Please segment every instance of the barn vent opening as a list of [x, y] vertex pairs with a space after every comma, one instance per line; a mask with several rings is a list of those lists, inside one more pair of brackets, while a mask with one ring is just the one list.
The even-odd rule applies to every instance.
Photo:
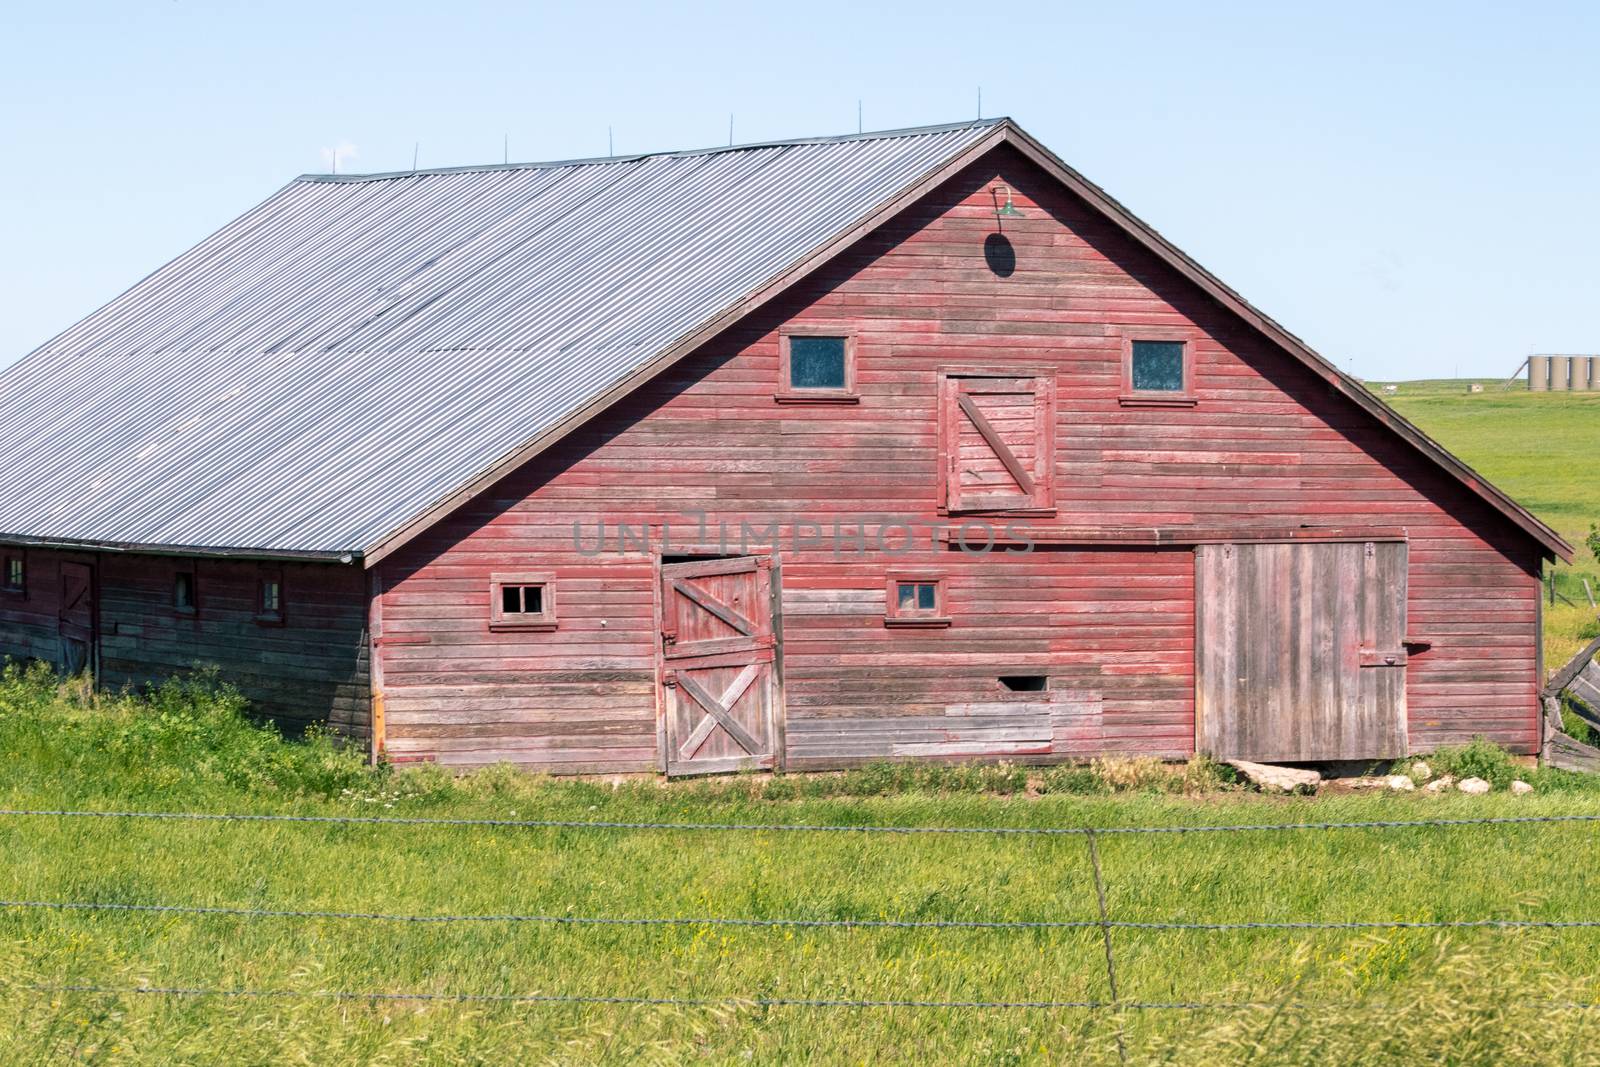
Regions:
[[1005, 675], [997, 677], [1002, 689], [1013, 692], [1038, 692], [1047, 690], [1047, 675]]

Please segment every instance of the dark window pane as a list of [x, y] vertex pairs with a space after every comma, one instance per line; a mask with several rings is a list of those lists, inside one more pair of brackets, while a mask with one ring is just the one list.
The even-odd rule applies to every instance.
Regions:
[[501, 609], [503, 614], [539, 614], [543, 612], [543, 585], [506, 585], [501, 588]]
[[846, 384], [845, 363], [846, 341], [843, 337], [790, 336], [789, 340], [790, 370], [790, 387], [796, 389], [822, 388], [843, 389]]
[[280, 607], [280, 587], [278, 581], [268, 580], [263, 580], [261, 587], [261, 608], [264, 613], [276, 613]]
[[6, 579], [7, 585], [13, 588], [21, 588], [24, 580], [23, 560], [19, 558], [10, 558], [7, 562], [7, 574]]
[[931, 583], [918, 584], [918, 608], [922, 610], [933, 610], [936, 605], [936, 586]]
[[193, 576], [187, 573], [180, 573], [175, 576], [174, 598], [176, 606], [180, 608], [189, 608], [193, 606]]
[[1165, 391], [1182, 392], [1185, 387], [1183, 376], [1183, 342], [1167, 341], [1133, 341], [1132, 346], [1132, 388], [1137, 391]]
[[916, 598], [916, 591], [914, 583], [899, 583], [897, 587], [897, 604], [900, 609], [908, 609], [914, 607]]

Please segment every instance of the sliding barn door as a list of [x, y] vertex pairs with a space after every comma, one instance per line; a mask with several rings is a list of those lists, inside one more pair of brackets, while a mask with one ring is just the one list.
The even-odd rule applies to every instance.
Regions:
[[665, 762], [669, 776], [773, 768], [777, 746], [777, 716], [774, 668], [776, 646], [771, 562], [763, 556], [662, 564], [660, 590]]
[[1196, 749], [1221, 759], [1306, 762], [1398, 757], [1407, 752], [1405, 684], [1406, 650], [1407, 545], [1399, 542], [1204, 545], [1197, 548], [1196, 705]]

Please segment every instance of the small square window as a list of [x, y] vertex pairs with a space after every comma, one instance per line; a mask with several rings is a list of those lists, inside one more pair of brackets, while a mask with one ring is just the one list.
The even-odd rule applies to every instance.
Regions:
[[779, 390], [776, 397], [780, 402], [853, 403], [858, 399], [855, 393], [855, 339], [847, 328], [807, 325], [786, 328], [780, 335], [781, 359]]
[[1179, 341], [1152, 341], [1136, 340], [1132, 342], [1131, 361], [1131, 385], [1134, 392], [1164, 392], [1181, 393], [1185, 391], [1184, 359], [1184, 343]]
[[197, 607], [195, 577], [194, 572], [181, 570], [174, 573], [173, 602], [174, 610], [180, 614], [192, 615], [196, 613]]
[[790, 389], [828, 389], [841, 390], [846, 387], [846, 341], [845, 337], [802, 336], [790, 338]]
[[0, 574], [0, 589], [8, 593], [20, 595], [26, 592], [26, 570], [23, 555], [18, 554], [6, 554], [3, 559], [3, 574]]
[[491, 630], [551, 630], [556, 628], [556, 621], [553, 580], [549, 574], [497, 574], [491, 576], [491, 615], [489, 624]]
[[265, 625], [278, 625], [284, 622], [285, 596], [281, 570], [273, 569], [262, 573], [258, 576], [256, 622]]
[[1123, 353], [1123, 404], [1134, 406], [1193, 406], [1196, 401], [1193, 378], [1193, 355], [1190, 340], [1175, 330], [1165, 331], [1158, 329], [1148, 332], [1142, 327], [1124, 334]]
[[886, 593], [887, 609], [885, 619], [886, 625], [934, 627], [949, 626], [950, 620], [945, 609], [943, 579], [936, 575], [891, 575], [887, 581]]

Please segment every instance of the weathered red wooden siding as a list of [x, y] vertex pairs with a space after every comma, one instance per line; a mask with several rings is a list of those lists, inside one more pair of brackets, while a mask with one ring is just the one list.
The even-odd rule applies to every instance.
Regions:
[[61, 581], [59, 565], [62, 559], [86, 560], [93, 557], [75, 555], [64, 557], [59, 553], [30, 549], [24, 551], [26, 582], [25, 594], [20, 596], [0, 590], [0, 658], [36, 659], [55, 662], [60, 653], [58, 625]]
[[[286, 564], [281, 567], [285, 607], [282, 625], [262, 625], [255, 620], [259, 563], [208, 559], [178, 560], [152, 556], [112, 555], [100, 557], [101, 681], [112, 686], [156, 680], [196, 666], [216, 666], [221, 678], [237, 686], [257, 711], [293, 728], [323, 721], [339, 732], [364, 737], [368, 731], [369, 703], [365, 576], [359, 567], [328, 564]], [[177, 614], [172, 608], [174, 574], [178, 566], [194, 568], [200, 608], [193, 617]]]
[[[0, 638], [0, 654], [54, 661], [58, 658], [57, 611], [60, 560], [71, 559], [94, 564], [98, 588], [99, 683], [110, 688], [156, 681], [199, 667], [215, 667], [222, 679], [237, 686], [257, 711], [293, 728], [322, 721], [343, 733], [366, 737], [370, 712], [366, 628], [366, 577], [359, 566], [288, 564], [281, 566], [286, 601], [283, 625], [261, 625], [255, 621], [259, 563], [120, 554], [70, 554], [36, 550], [29, 552], [29, 594], [21, 603], [0, 598], [0, 619], [8, 624]], [[194, 572], [200, 607], [194, 616], [179, 614], [173, 607], [174, 573], [181, 567]]]
[[[672, 523], [675, 542], [717, 540], [717, 524], [780, 525], [790, 766], [849, 761], [824, 755], [827, 721], [913, 716], [963, 700], [998, 698], [998, 674], [1049, 673], [1054, 687], [1103, 693], [1102, 750], [1184, 755], [1193, 744], [1193, 560], [1186, 550], [1078, 549], [968, 557], [936, 547], [919, 527], [915, 551], [899, 555], [793, 548], [796, 524], [936, 523], [936, 371], [943, 366], [1054, 368], [1056, 393], [1055, 518], [1024, 520], [1063, 526], [1403, 526], [1410, 532], [1410, 636], [1434, 643], [1409, 666], [1410, 735], [1417, 750], [1482, 732], [1521, 753], [1536, 747], [1537, 548], [1522, 532], [1333, 393], [1322, 379], [1261, 339], [1008, 149], [953, 181], [791, 295], [665, 375], [382, 564], [387, 745], [393, 755], [462, 763], [509, 759], [569, 770], [645, 769], [655, 762], [652, 573], [648, 552], [616, 552], [616, 526]], [[857, 326], [859, 405], [777, 405], [778, 328], [789, 321]], [[1123, 325], [1186, 329], [1194, 342], [1198, 406], [1161, 410], [1120, 405]], [[550, 633], [489, 633], [486, 624], [489, 573], [533, 566], [558, 573], [560, 628]], [[903, 631], [882, 625], [886, 570], [924, 569], [948, 574], [951, 628]], [[1001, 278], [985, 264], [983, 241], [996, 227], [991, 185], [1009, 184], [1026, 218], [1004, 220], [1017, 271]], [[591, 559], [574, 550], [574, 522], [589, 545], [600, 521], [610, 530], [605, 554]], [[861, 727], [854, 758], [890, 752], [882, 732]], [[708, 513], [710, 538], [694, 537], [692, 511]]]

